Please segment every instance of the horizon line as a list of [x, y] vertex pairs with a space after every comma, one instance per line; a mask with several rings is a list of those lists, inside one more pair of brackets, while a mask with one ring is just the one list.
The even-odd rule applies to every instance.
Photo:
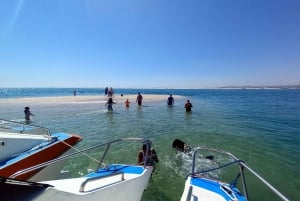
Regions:
[[[112, 88], [119, 89], [253, 89], [272, 88], [300, 88], [300, 84], [292, 84], [288, 85], [231, 85], [227, 86], [211, 87], [184, 87], [180, 88], [164, 87], [114, 87]], [[0, 89], [28, 89], [32, 88], [32, 89], [36, 88], [39, 89], [43, 88], [54, 89], [62, 88], [71, 89], [85, 89], [83, 88], [90, 89], [102, 89], [106, 87], [65, 87], [61, 86], [63, 87], [0, 87]]]

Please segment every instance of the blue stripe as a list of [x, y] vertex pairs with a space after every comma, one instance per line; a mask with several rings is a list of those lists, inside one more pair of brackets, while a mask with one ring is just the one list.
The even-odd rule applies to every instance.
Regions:
[[36, 146], [17, 155], [11, 156], [12, 157], [7, 160], [3, 161], [0, 162], [0, 168], [2, 168], [4, 166], [9, 165], [32, 155], [47, 147], [56, 142], [59, 140], [59, 141], [63, 141], [69, 138], [70, 136], [69, 134], [63, 133], [56, 133], [51, 135], [53, 137], [54, 137], [50, 142], [48, 141], [42, 143]]
[[17, 131], [24, 131], [33, 130], [35, 127], [28, 126], [24, 127], [22, 126], [18, 126], [20, 127], [13, 127], [10, 129]]
[[87, 175], [86, 176], [86, 177], [90, 177], [103, 176], [108, 175], [114, 173], [123, 172], [129, 174], [142, 174], [144, 170], [145, 169], [141, 166], [133, 166], [127, 165], [113, 164], [105, 168], [99, 169], [98, 171], [91, 173]]
[[[201, 178], [192, 178], [191, 181], [191, 185], [201, 188], [206, 189], [210, 191], [220, 195], [221, 196], [226, 200], [230, 198], [223, 190], [222, 191], [220, 185], [217, 181], [209, 180]], [[232, 190], [235, 195], [238, 199], [240, 201], [244, 201], [246, 200], [244, 196], [241, 194], [240, 193], [237, 188], [233, 188]]]

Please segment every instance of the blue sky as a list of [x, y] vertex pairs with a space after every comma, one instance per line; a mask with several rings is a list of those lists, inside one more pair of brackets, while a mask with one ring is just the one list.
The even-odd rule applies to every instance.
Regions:
[[0, 87], [100, 87], [111, 86], [117, 88], [206, 88], [237, 85], [288, 85], [300, 83], [300, 1], [296, 0], [191, 0], [187, 1], [173, 0], [0, 0]]

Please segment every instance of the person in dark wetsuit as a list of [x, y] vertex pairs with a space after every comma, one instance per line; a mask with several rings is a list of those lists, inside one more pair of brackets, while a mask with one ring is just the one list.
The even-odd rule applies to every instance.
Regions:
[[108, 93], [108, 87], [106, 87], [104, 91], [104, 92], [107, 97]]
[[143, 98], [141, 94], [139, 93], [138, 93], [136, 101], [140, 107], [142, 104], [142, 100]]
[[170, 94], [169, 98], [168, 96], [167, 105], [169, 106], [173, 106], [174, 102], [174, 97], [173, 99], [172, 94]]
[[106, 104], [107, 105], [107, 109], [110, 111], [113, 111], [112, 105], [115, 104], [116, 104], [113, 100], [112, 98], [109, 98]]
[[187, 100], [187, 102], [185, 104], [184, 108], [186, 108], [186, 112], [191, 112], [191, 108], [193, 107], [189, 100]]
[[25, 119], [26, 121], [30, 121], [30, 119], [31, 121], [30, 116], [35, 116], [31, 113], [30, 108], [31, 107], [26, 106], [28, 107], [25, 107], [24, 111], [25, 115]]

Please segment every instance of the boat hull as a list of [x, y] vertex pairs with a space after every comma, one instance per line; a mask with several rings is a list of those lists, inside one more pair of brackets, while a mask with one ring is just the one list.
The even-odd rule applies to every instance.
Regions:
[[[45, 182], [41, 183], [47, 184], [53, 186], [53, 188], [49, 188], [39, 197], [34, 201], [58, 201], [56, 200], [65, 201], [86, 201], [84, 200], [93, 201], [105, 201], [109, 200], [120, 201], [140, 201], [143, 193], [146, 188], [152, 173], [153, 167], [134, 166], [124, 165], [112, 165], [107, 169], [102, 169], [83, 178], [69, 179], [60, 180]], [[83, 183], [88, 179], [92, 179], [94, 181], [87, 182], [84, 188], [82, 188]], [[122, 177], [122, 172], [124, 173]]]
[[16, 133], [0, 132], [0, 162], [3, 161], [7, 160], [13, 156], [25, 151], [26, 151], [40, 144], [49, 140], [49, 136], [42, 135], [24, 134]]
[[[1, 199], [13, 201], [70, 201], [105, 201], [109, 200], [118, 201], [140, 201], [143, 193], [147, 186], [153, 170], [153, 167], [149, 167], [130, 165], [113, 164], [106, 168], [101, 169], [84, 177], [78, 178], [54, 180], [34, 183], [23, 182], [23, 185], [13, 182], [1, 182], [2, 187], [0, 189]], [[17, 191], [17, 194], [13, 193]]]
[[[101, 156], [99, 161], [97, 161], [97, 166], [96, 170], [83, 177], [63, 179], [52, 179], [47, 181], [33, 182], [28, 181], [2, 178], [0, 176], [0, 191], [1, 199], [13, 201], [86, 201], [105, 201], [109, 200], [118, 201], [140, 201], [144, 191], [146, 189], [152, 174], [153, 166], [144, 166], [133, 164], [112, 164], [108, 166], [104, 164], [104, 161], [108, 151], [112, 144], [117, 142], [129, 145], [130, 141], [135, 141], [147, 146], [146, 154], [151, 148], [152, 141], [141, 138], [120, 138], [86, 148], [75, 152], [38, 165], [22, 171], [24, 173], [41, 167], [45, 167], [80, 154], [86, 155], [89, 152], [97, 150], [101, 147], [106, 149], [100, 149]], [[148, 157], [145, 157], [144, 165], [145, 163], [146, 165]], [[13, 192], [18, 192], [17, 194]]]
[[189, 176], [186, 181], [184, 191], [181, 198], [181, 201], [192, 201], [196, 200], [211, 201], [226, 201], [230, 200], [241, 201], [246, 201], [246, 198], [242, 195], [240, 193], [236, 188], [229, 188], [229, 185], [217, 181], [206, 179], [207, 178], [195, 177]]
[[[56, 158], [62, 155], [72, 148], [71, 147], [78, 143], [82, 138], [77, 135], [73, 135], [62, 133], [56, 133], [51, 136], [52, 140], [44, 142], [36, 146], [31, 149], [14, 156], [8, 160], [0, 162], [0, 176], [5, 177], [10, 177], [19, 171], [45, 162]], [[13, 178], [23, 180], [29, 180], [36, 174], [45, 168], [41, 168], [24, 174], [19, 175]], [[34, 181], [43, 180], [48, 178], [41, 177], [37, 177]], [[48, 173], [51, 172], [58, 175], [59, 171], [49, 171], [48, 167]], [[55, 178], [54, 175], [44, 174], [49, 176], [49, 178]], [[53, 166], [53, 170], [57, 168], [59, 166]]]

